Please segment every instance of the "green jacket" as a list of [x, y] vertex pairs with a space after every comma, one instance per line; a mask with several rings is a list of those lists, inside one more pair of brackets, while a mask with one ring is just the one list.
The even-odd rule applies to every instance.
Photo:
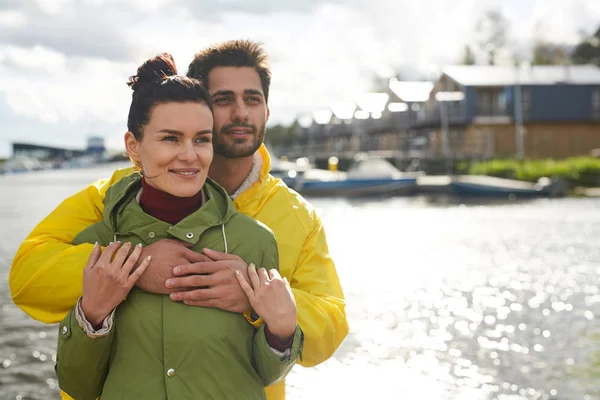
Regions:
[[[248, 323], [243, 315], [214, 308], [194, 307], [171, 301], [168, 296], [153, 294], [134, 288], [116, 311], [114, 325], [107, 336], [91, 339], [79, 328], [73, 309], [60, 324], [56, 368], [59, 387], [77, 400], [101, 398], [109, 400], [116, 399], [265, 399], [264, 387], [276, 382], [285, 377], [301, 354], [303, 345], [303, 333], [296, 328], [291, 354], [281, 357], [273, 352], [266, 341], [263, 324], [258, 330]], [[115, 240], [147, 245], [164, 238], [175, 238], [191, 244], [193, 250], [200, 251], [205, 248], [236, 254], [246, 261], [267, 268], [278, 268], [277, 244], [271, 231], [264, 225], [237, 212], [225, 190], [209, 179], [204, 187], [208, 200], [200, 209], [173, 226], [145, 213], [135, 199], [141, 187], [141, 174], [135, 173], [122, 179], [107, 191], [103, 220], [82, 231], [74, 240], [74, 244], [99, 242], [103, 247]]]

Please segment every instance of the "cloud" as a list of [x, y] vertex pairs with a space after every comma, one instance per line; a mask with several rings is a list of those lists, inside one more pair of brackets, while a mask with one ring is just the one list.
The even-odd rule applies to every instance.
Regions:
[[135, 37], [128, 36], [129, 27], [140, 19], [139, 13], [136, 13], [135, 1], [131, 0], [120, 3], [112, 1], [37, 0], [33, 2], [9, 1], [8, 5], [3, 5], [4, 10], [0, 9], [0, 44], [30, 48], [28, 47], [40, 46], [73, 56], [104, 58], [119, 61], [126, 60], [136, 55]]
[[49, 74], [53, 74], [57, 71], [64, 70], [66, 66], [66, 55], [40, 46], [36, 46], [31, 49], [26, 49], [19, 47], [11, 46], [7, 46], [4, 51], [0, 51], [0, 62], [5, 67], [10, 69], [37, 71]]
[[484, 2], [473, 0], [373, 0], [367, 4], [357, 0], [304, 0], [258, 1], [222, 0], [209, 3], [190, 0], [1, 0], [0, 7], [0, 140], [25, 137], [33, 139], [42, 137], [58, 142], [78, 140], [92, 132], [106, 135], [108, 139], [120, 144], [131, 94], [124, 83], [142, 61], [162, 51], [168, 51], [174, 55], [180, 73], [185, 73], [194, 53], [213, 42], [246, 37], [263, 42], [272, 60], [273, 77], [270, 100], [272, 122], [291, 122], [298, 114], [354, 98], [359, 94], [372, 88], [375, 78], [384, 77], [398, 71], [406, 78], [433, 78], [443, 65], [456, 62], [464, 45], [473, 41], [473, 30], [478, 18], [489, 8], [500, 8], [510, 21], [510, 43], [528, 56], [538, 23], [543, 21], [548, 41], [577, 42], [579, 28], [591, 33], [600, 19], [600, 1], [573, 0], [566, 3], [562, 0], [489, 0]]
[[242, 0], [222, 0], [215, 2], [201, 2], [193, 0], [184, 0], [181, 4], [195, 16], [201, 19], [214, 18], [215, 16], [220, 19], [223, 15], [230, 14], [242, 14], [254, 16], [262, 16], [260, 15], [273, 16], [282, 13], [289, 13], [312, 14], [325, 4], [333, 4], [342, 5], [359, 6], [364, 3], [354, 0], [332, 0], [328, 1], [312, 0], [292, 0], [278, 1], [262, 0], [250, 2]]

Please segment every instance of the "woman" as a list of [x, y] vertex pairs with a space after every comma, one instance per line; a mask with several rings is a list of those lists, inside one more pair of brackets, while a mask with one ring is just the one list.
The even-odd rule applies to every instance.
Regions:
[[[210, 97], [197, 80], [177, 75], [172, 56], [162, 54], [143, 63], [129, 83], [133, 90], [125, 143], [128, 155], [142, 171], [123, 178], [108, 190], [105, 198], [103, 220], [80, 233], [73, 243], [96, 243], [83, 275], [82, 297], [60, 325], [56, 371], [61, 389], [76, 399], [252, 399], [264, 399], [264, 387], [284, 377], [291, 369], [302, 350], [303, 335], [296, 323], [295, 303], [289, 285], [279, 275], [277, 246], [272, 233], [263, 225], [237, 212], [226, 191], [207, 177], [213, 151], [211, 142], [213, 122]], [[237, 270], [237, 276], [255, 312], [266, 322], [256, 331], [242, 315], [211, 308], [193, 307], [171, 301], [168, 296], [147, 293], [133, 286], [152, 260], [146, 259], [135, 269], [142, 247], [165, 237], [187, 242], [196, 252], [206, 248], [233, 253], [250, 263], [248, 273], [252, 287]], [[289, 342], [285, 352], [276, 350], [274, 342]], [[257, 273], [252, 264], [264, 266]], [[106, 247], [102, 255], [99, 244]]]

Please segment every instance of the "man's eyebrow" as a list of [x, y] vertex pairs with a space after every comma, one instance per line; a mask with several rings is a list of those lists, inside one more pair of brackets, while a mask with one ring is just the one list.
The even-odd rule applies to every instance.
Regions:
[[220, 90], [218, 91], [217, 91], [211, 96], [215, 97], [214, 96], [224, 95], [228, 95], [230, 96], [234, 94], [234, 92], [230, 90]]
[[[219, 96], [232, 96], [235, 94], [234, 91], [230, 90], [219, 90], [212, 94], [212, 97]], [[259, 90], [255, 89], [245, 89], [244, 92], [245, 95], [257, 95], [263, 97], [264, 97], [263, 93]]]
[[244, 94], [254, 95], [258, 95], [262, 97], [264, 97], [262, 92], [258, 90], [254, 89], [246, 89], [244, 92]]

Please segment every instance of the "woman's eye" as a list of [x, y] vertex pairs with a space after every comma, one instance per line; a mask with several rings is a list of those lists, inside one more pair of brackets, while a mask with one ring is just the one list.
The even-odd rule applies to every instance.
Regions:
[[211, 142], [211, 138], [207, 136], [205, 137], [200, 137], [195, 140], [197, 144], [198, 143], [209, 143]]
[[167, 136], [162, 139], [164, 141], [177, 141], [177, 137], [173, 136]]

